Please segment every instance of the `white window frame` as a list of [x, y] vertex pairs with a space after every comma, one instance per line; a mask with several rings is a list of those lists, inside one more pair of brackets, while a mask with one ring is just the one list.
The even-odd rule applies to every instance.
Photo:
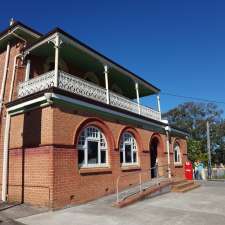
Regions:
[[[78, 138], [77, 149], [79, 151], [84, 151], [84, 163], [80, 164], [79, 165], [80, 168], [84, 168], [103, 167], [108, 167], [108, 151], [107, 142], [104, 133], [98, 128], [94, 126], [87, 126], [81, 131]], [[88, 163], [88, 142], [90, 141], [97, 142], [98, 144], [98, 163]], [[106, 161], [105, 163], [101, 163], [101, 151], [105, 151], [106, 156]], [[95, 129], [93, 130], [97, 131], [96, 136], [93, 135], [93, 136], [88, 135], [88, 129]], [[104, 146], [101, 146], [101, 144], [104, 144]], [[79, 158], [78, 161], [79, 163]]]
[[[123, 160], [121, 164], [123, 168], [124, 167], [129, 166], [139, 165], [138, 148], [136, 140], [133, 134], [129, 132], [124, 132], [121, 137], [120, 142], [120, 152], [122, 152], [123, 156]], [[125, 146], [127, 145], [130, 145], [131, 147], [131, 162], [126, 162]], [[134, 162], [133, 153], [135, 152], [136, 154], [136, 162]], [[126, 135], [130, 136], [130, 137], [127, 141], [126, 139]]]
[[[176, 142], [174, 145], [174, 164], [177, 165], [182, 165], [182, 159], [181, 154], [180, 145]], [[176, 161], [176, 159], [175, 161], [176, 157], [179, 161]], [[176, 156], [177, 154], [177, 157]]]

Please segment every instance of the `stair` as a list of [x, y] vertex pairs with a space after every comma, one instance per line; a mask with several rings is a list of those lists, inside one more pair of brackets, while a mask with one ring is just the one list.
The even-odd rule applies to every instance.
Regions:
[[200, 184], [196, 183], [193, 181], [182, 179], [180, 180], [174, 180], [172, 184], [172, 190], [170, 191], [174, 192], [185, 193], [185, 192], [190, 191], [196, 188], [200, 187]]

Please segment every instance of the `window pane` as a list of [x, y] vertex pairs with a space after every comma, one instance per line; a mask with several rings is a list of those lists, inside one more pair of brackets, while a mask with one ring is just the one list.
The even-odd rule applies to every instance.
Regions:
[[106, 151], [101, 151], [101, 163], [106, 163]]
[[98, 163], [98, 142], [90, 141], [88, 141], [88, 164], [94, 164]]
[[132, 162], [131, 159], [131, 145], [125, 145], [125, 162], [128, 163]]
[[78, 163], [80, 164], [84, 164], [84, 151], [82, 150], [78, 150]]
[[120, 163], [123, 163], [123, 151], [120, 151]]
[[137, 157], [135, 156], [137, 156], [135, 151], [134, 153], [133, 151], [133, 161], [134, 163], [137, 162]]

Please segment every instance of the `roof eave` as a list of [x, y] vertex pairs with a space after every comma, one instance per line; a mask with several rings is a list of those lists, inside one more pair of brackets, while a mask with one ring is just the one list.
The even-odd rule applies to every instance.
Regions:
[[130, 71], [124, 67], [107, 57], [90, 47], [84, 43], [75, 38], [61, 29], [60, 28], [56, 28], [54, 29], [42, 37], [33, 44], [27, 47], [24, 52], [25, 52], [25, 54], [29, 52], [40, 45], [40, 44], [44, 43], [48, 41], [52, 38], [58, 33], [62, 35], [69, 40], [70, 40], [75, 44], [95, 57], [99, 58], [99, 60], [108, 64], [110, 65], [108, 66], [112, 66], [131, 77], [133, 77], [131, 78], [140, 82], [140, 83], [150, 89], [154, 94], [158, 94], [160, 91], [160, 89], [156, 87], [136, 74]]

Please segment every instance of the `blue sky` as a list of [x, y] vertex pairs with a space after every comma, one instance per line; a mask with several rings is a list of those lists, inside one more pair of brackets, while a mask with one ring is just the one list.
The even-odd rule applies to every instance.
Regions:
[[[102, 53], [116, 61], [131, 70], [160, 88], [163, 92], [167, 92], [180, 95], [216, 100], [225, 102], [225, 1], [208, 0], [184, 0], [164, 0], [128, 1], [124, 0], [102, 1], [85, 0], [79, 1], [49, 1], [45, 0], [33, 1], [12, 1], [4, 1], [1, 3], [0, 26], [1, 30], [7, 26], [10, 18], [12, 17], [23, 22], [44, 33], [57, 26], [63, 29]], [[185, 99], [162, 95], [161, 96], [162, 111], [166, 111], [187, 100]], [[154, 105], [156, 102], [156, 97], [151, 97], [143, 100], [144, 104]], [[225, 110], [225, 104], [218, 105]]]

